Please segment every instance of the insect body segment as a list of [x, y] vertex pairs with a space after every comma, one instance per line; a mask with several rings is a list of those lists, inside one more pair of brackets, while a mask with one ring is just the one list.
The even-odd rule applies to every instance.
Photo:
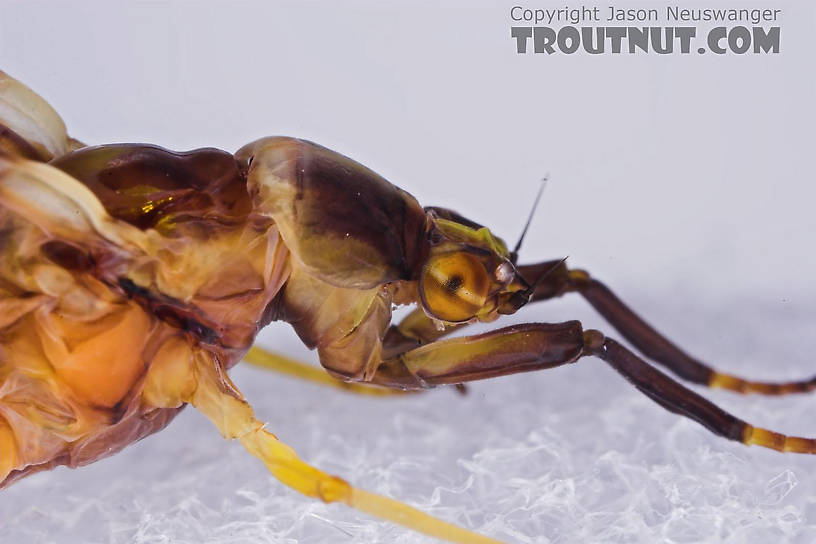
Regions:
[[[235, 155], [211, 148], [180, 153], [141, 143], [87, 147], [69, 137], [58, 114], [29, 88], [0, 72], [0, 488], [36, 471], [59, 465], [78, 466], [102, 458], [166, 426], [187, 403], [204, 413], [227, 439], [235, 439], [262, 461], [278, 480], [311, 497], [344, 504], [443, 539], [470, 543], [495, 541], [431, 517], [394, 500], [363, 491], [304, 462], [264, 426], [226, 372], [246, 355], [257, 364], [317, 381], [314, 370], [251, 347], [258, 330], [272, 321], [287, 321], [333, 378], [364, 385], [342, 386], [355, 392], [409, 391], [555, 367], [597, 356], [664, 408], [695, 420], [724, 438], [784, 451], [816, 453], [816, 442], [755, 427], [731, 415], [651, 366], [641, 357], [598, 331], [584, 329], [578, 321], [521, 324], [456, 338], [444, 337], [474, 322], [491, 322], [524, 306], [573, 292], [581, 294], [643, 355], [688, 381], [743, 392], [779, 394], [812, 390], [816, 380], [777, 384], [751, 381], [720, 373], [682, 351], [640, 318], [600, 282], [560, 260], [517, 265], [518, 246], [512, 251], [486, 228], [446, 208], [422, 208], [414, 197], [353, 160], [308, 141], [282, 137], [263, 138], [241, 148]], [[391, 324], [393, 305], [416, 306], [400, 323]]]

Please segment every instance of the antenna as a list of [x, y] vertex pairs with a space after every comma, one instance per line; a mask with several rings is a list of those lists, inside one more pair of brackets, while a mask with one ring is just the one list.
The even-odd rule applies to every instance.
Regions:
[[[516, 311], [528, 303], [533, 297], [537, 288], [542, 282], [547, 277], [561, 266], [566, 261], [568, 257], [565, 257], [544, 272], [540, 274], [532, 284], [526, 289], [518, 291], [512, 294], [508, 302], [514, 309]], [[526, 284], [526, 279], [522, 276], [521, 278]]]
[[517, 262], [518, 254], [529, 227], [530, 225], [540, 199], [549, 179], [549, 172], [541, 179], [541, 183], [538, 192], [536, 196], [531, 210], [519, 239], [510, 255], [510, 261], [514, 264]]
[[546, 278], [560, 266], [568, 260], [569, 256], [562, 259], [557, 263], [550, 268], [545, 272], [540, 275], [530, 287], [530, 288], [526, 290], [531, 298], [534, 294], [536, 289], [542, 282]]

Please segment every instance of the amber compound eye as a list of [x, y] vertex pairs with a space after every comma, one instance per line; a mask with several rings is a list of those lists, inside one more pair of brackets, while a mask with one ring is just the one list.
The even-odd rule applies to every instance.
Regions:
[[473, 256], [462, 252], [451, 252], [432, 257], [424, 267], [419, 284], [421, 296], [426, 309], [435, 317], [441, 320], [451, 322], [464, 322], [472, 318], [485, 304], [490, 286], [489, 276], [481, 262]]

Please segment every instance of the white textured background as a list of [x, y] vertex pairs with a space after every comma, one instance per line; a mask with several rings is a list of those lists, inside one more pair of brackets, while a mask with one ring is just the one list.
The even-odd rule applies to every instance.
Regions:
[[[0, 68], [29, 84], [60, 110], [73, 135], [91, 144], [142, 140], [178, 150], [213, 145], [230, 151], [259, 136], [282, 133], [311, 139], [358, 159], [415, 195], [422, 203], [452, 206], [514, 240], [543, 173], [552, 177], [522, 256], [528, 260], [570, 256], [570, 263], [590, 269], [681, 345], [723, 369], [763, 379], [805, 377], [815, 372], [814, 160], [816, 8], [807, 3], [769, 2], [755, 7], [782, 7], [782, 53], [775, 56], [517, 55], [509, 33], [509, 2], [351, 2], [343, 3], [249, 2], [49, 3], [0, 1]], [[475, 384], [464, 399], [447, 389], [405, 399], [361, 399], [249, 368], [236, 368], [234, 378], [272, 430], [312, 462], [371, 490], [383, 492], [495, 537], [516, 542], [813, 542], [816, 538], [816, 459], [731, 445], [654, 405], [598, 361], [586, 360], [573, 367]], [[0, 493], [0, 542], [199, 543], [425, 542], [422, 536], [303, 498], [277, 484], [239, 445], [225, 443], [203, 418], [189, 409], [166, 430], [107, 460], [74, 472], [62, 469], [29, 478]], [[710, 398], [755, 424], [816, 437], [812, 396], [772, 399], [703, 391]], [[572, 318], [609, 330], [580, 300], [572, 297], [514, 315], [515, 320], [555, 321]], [[312, 361], [287, 326], [278, 324], [262, 333], [262, 344]], [[529, 7], [560, 7], [544, 1]]]

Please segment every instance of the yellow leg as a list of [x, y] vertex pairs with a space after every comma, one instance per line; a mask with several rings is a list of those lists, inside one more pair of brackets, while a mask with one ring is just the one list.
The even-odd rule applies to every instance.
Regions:
[[212, 421], [226, 438], [237, 438], [249, 452], [260, 459], [278, 480], [307, 496], [319, 498], [325, 502], [339, 502], [361, 511], [440, 539], [463, 544], [495, 544], [499, 541], [477, 534], [435, 518], [396, 500], [355, 488], [341, 478], [324, 473], [301, 460], [292, 448], [278, 440], [276, 436], [264, 429], [264, 424], [255, 418], [252, 408], [241, 396], [229, 379], [209, 357], [199, 351], [195, 356], [198, 384], [189, 401]]
[[321, 368], [314, 367], [265, 350], [254, 345], [244, 357], [244, 361], [254, 365], [308, 381], [354, 393], [373, 396], [390, 396], [414, 393], [395, 389], [389, 389], [379, 386], [345, 382], [334, 378]]

